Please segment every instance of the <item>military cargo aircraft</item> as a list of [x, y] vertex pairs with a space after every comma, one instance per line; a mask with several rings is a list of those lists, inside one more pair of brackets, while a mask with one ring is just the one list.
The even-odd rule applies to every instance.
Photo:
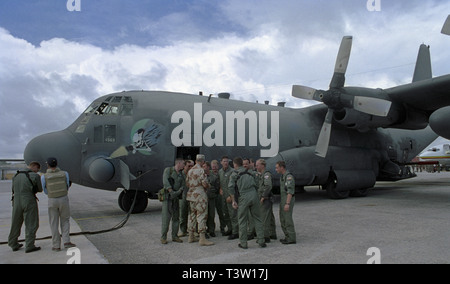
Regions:
[[162, 174], [165, 167], [172, 166], [175, 158], [180, 157], [193, 159], [197, 153], [202, 153], [209, 159], [219, 159], [226, 154], [230, 158], [238, 156], [256, 158], [265, 157], [269, 170], [274, 171], [276, 162], [283, 159], [295, 177], [297, 186], [321, 185], [330, 197], [338, 199], [353, 196], [365, 196], [377, 181], [402, 179], [413, 177], [404, 166], [440, 135], [450, 139], [450, 130], [447, 126], [450, 118], [450, 75], [432, 78], [429, 47], [421, 44], [412, 83], [387, 89], [374, 89], [345, 86], [345, 75], [350, 56], [352, 37], [346, 36], [342, 40], [329, 90], [324, 91], [302, 86], [294, 86], [292, 92], [293, 97], [318, 101], [324, 103], [300, 109], [239, 101], [230, 99], [229, 94], [223, 93], [217, 97], [158, 91], [130, 91], [111, 94], [98, 98], [66, 129], [34, 138], [26, 147], [24, 157], [27, 163], [34, 160], [45, 163], [47, 157], [53, 156], [58, 158], [61, 168], [68, 171], [73, 182], [89, 187], [113, 191], [119, 188], [124, 188], [119, 197], [119, 204], [123, 211], [129, 211], [135, 193], [137, 198], [133, 213], [145, 211], [149, 197], [154, 199], [157, 191], [162, 188]]

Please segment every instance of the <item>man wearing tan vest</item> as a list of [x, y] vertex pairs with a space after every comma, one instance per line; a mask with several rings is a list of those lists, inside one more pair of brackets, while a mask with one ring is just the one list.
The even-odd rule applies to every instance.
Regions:
[[58, 228], [61, 223], [62, 237], [64, 245], [64, 248], [68, 248], [75, 247], [75, 244], [70, 242], [70, 211], [68, 195], [68, 190], [70, 185], [68, 173], [59, 169], [57, 166], [57, 162], [56, 158], [48, 158], [47, 161], [48, 168], [46, 173], [41, 178], [42, 186], [44, 191], [48, 196], [48, 208], [49, 220], [52, 233], [52, 251], [61, 251], [61, 236]]

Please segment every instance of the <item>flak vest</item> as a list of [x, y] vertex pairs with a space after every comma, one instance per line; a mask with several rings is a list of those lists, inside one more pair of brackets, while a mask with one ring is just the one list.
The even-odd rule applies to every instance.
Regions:
[[67, 186], [66, 175], [64, 171], [62, 171], [58, 168], [54, 170], [48, 169], [46, 174], [44, 175], [46, 183], [46, 186], [49, 198], [57, 198], [65, 196], [68, 194], [68, 190]]

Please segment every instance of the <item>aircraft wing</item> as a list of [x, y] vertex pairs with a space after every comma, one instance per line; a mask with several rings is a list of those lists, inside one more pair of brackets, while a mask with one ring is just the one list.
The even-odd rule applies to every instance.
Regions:
[[420, 111], [420, 110], [430, 114], [436, 110], [450, 105], [450, 75], [443, 76], [425, 80], [419, 81], [404, 85], [391, 88], [385, 90], [394, 103], [396, 103], [408, 106]]

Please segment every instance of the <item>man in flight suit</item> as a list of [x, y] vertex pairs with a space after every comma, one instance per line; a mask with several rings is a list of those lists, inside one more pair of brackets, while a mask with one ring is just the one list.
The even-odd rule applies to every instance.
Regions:
[[223, 203], [222, 202], [223, 208], [223, 214], [226, 226], [227, 226], [228, 230], [222, 233], [223, 236], [229, 235], [228, 239], [230, 240], [238, 238], [238, 227], [237, 210], [233, 209], [231, 198], [228, 189], [229, 180], [233, 170], [229, 166], [229, 158], [226, 156], [222, 156], [221, 163], [222, 167], [219, 171], [220, 187], [220, 193], [222, 197]]
[[277, 173], [281, 174], [280, 183], [280, 193], [281, 197], [280, 204], [280, 221], [282, 229], [285, 235], [285, 239], [279, 239], [282, 244], [296, 244], [296, 234], [292, 215], [295, 202], [295, 180], [293, 175], [286, 169], [286, 165], [284, 161], [278, 161], [276, 164], [276, 169]]
[[265, 241], [270, 243], [270, 239], [277, 239], [275, 223], [275, 218], [273, 212], [273, 204], [272, 181], [272, 175], [270, 171], [266, 170], [266, 161], [263, 159], [258, 159], [256, 163], [258, 182], [258, 191], [260, 199], [261, 205], [261, 211], [264, 228]]
[[[257, 189], [254, 176], [243, 167], [243, 162], [242, 158], [238, 157], [233, 160], [235, 170], [230, 177], [228, 188], [231, 195], [232, 205], [238, 211], [238, 215], [240, 248], [247, 249], [248, 247], [247, 241], [248, 239], [247, 231], [249, 214], [253, 216], [259, 247], [266, 247], [264, 236], [263, 225], [261, 219], [260, 201], [257, 193]], [[237, 193], [239, 195], [238, 200], [239, 204], [237, 203], [235, 197]], [[237, 188], [238, 193], [236, 191]]]
[[176, 159], [174, 167], [169, 167], [164, 170], [163, 177], [163, 183], [165, 191], [165, 197], [162, 203], [162, 217], [161, 240], [161, 244], [167, 244], [167, 235], [169, 228], [170, 221], [172, 220], [172, 241], [175, 242], [182, 243], [183, 241], [178, 237], [179, 223], [179, 197], [183, 192], [185, 185], [185, 181], [184, 176], [182, 171], [185, 165], [185, 161], [182, 159]]
[[31, 162], [27, 171], [19, 171], [14, 177], [12, 183], [13, 201], [13, 206], [11, 228], [8, 240], [8, 244], [14, 252], [18, 250], [24, 245], [18, 243], [18, 238], [20, 235], [22, 225], [25, 221], [25, 252], [28, 253], [42, 249], [35, 246], [36, 233], [39, 226], [39, 217], [37, 199], [35, 193], [43, 191], [38, 172], [40, 169], [40, 164], [37, 162]]

